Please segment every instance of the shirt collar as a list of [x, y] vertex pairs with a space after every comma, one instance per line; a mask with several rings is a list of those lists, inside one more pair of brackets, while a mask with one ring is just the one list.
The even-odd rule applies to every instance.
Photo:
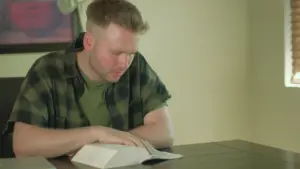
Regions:
[[83, 43], [83, 39], [85, 32], [81, 32], [70, 44], [66, 49], [64, 52], [65, 56], [64, 63], [65, 77], [68, 78], [74, 78], [80, 76], [80, 73], [79, 68], [77, 62], [77, 53], [83, 51], [84, 48]]

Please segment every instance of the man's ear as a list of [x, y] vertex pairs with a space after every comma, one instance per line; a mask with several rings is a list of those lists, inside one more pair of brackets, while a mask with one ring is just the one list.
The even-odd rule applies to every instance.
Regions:
[[86, 32], [83, 39], [83, 45], [85, 50], [91, 50], [93, 48], [94, 44], [94, 38], [90, 32]]

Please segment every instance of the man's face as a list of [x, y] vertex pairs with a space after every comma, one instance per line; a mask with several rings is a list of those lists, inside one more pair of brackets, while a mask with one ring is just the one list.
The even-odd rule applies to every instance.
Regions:
[[[94, 70], [100, 79], [105, 81], [112, 82], [117, 82], [125, 72], [128, 68], [132, 62], [135, 53], [137, 49], [137, 44], [138, 40], [136, 34], [115, 24], [110, 24], [107, 28], [101, 29], [99, 34], [95, 35], [89, 35], [85, 36], [85, 49], [90, 52], [89, 60], [91, 68]], [[88, 40], [90, 37], [90, 41]]]

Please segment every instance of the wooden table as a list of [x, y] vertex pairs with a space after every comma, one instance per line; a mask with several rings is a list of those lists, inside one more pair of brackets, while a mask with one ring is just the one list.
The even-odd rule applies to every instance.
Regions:
[[[159, 162], [153, 162], [148, 164], [125, 167], [119, 169], [296, 169], [300, 168], [300, 154], [295, 153], [282, 150], [257, 144], [252, 143], [240, 140], [235, 140], [229, 141], [207, 143], [175, 146], [171, 149], [175, 153], [179, 153], [185, 156], [181, 159]], [[85, 166], [81, 165], [73, 164], [67, 160], [50, 160], [51, 163], [55, 165], [59, 169], [94, 169], [93, 167]]]

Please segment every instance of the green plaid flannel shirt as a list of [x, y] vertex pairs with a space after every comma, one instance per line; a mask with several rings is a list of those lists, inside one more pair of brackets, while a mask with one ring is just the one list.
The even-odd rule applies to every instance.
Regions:
[[[88, 120], [81, 108], [79, 103], [79, 99], [85, 90], [83, 78], [81, 77], [76, 60], [76, 52], [83, 50], [82, 39], [82, 33], [71, 45], [66, 51], [52, 52], [36, 60], [28, 72], [21, 87], [20, 92], [16, 100], [8, 122], [7, 131], [13, 122], [18, 121], [47, 128], [70, 128], [81, 127], [90, 125]], [[155, 72], [147, 62], [141, 53], [137, 52], [131, 65], [122, 77], [119, 82], [115, 83], [108, 88], [105, 93], [105, 101], [111, 117], [113, 128], [125, 131], [135, 128], [143, 124], [143, 119], [146, 114], [162, 105], [166, 104], [166, 101], [171, 97], [166, 87]]]

